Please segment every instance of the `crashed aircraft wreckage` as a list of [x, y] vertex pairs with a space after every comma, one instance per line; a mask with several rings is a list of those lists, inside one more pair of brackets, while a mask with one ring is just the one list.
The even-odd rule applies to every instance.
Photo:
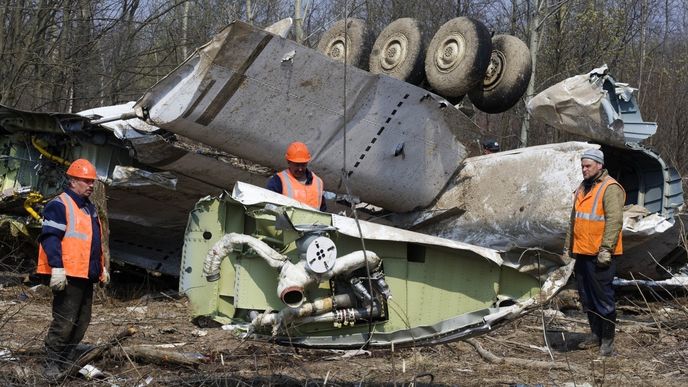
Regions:
[[[585, 149], [601, 145], [573, 143], [526, 148], [479, 157], [465, 158], [479, 130], [469, 118], [442, 98], [410, 83], [342, 64], [308, 48], [240, 22], [234, 22], [151, 89], [133, 106], [137, 116], [169, 131], [275, 169], [282, 167], [280, 155], [292, 139], [308, 139], [313, 158], [310, 164], [329, 188], [346, 186], [362, 200], [388, 211], [383, 218], [393, 225], [461, 241], [519, 253], [525, 248], [538, 247], [560, 253], [568, 222], [572, 193], [580, 182], [579, 157]], [[643, 121], [631, 89], [611, 78], [605, 66], [556, 85], [534, 98], [529, 105], [532, 114], [561, 129], [602, 142], [610, 173], [621, 182], [628, 195], [626, 204], [639, 206], [658, 216], [626, 229], [629, 242], [625, 261], [620, 264], [619, 273], [642, 273], [652, 278], [669, 275], [654, 260], [671, 254], [678, 246], [675, 227], [657, 247], [644, 243], [670, 228], [683, 200], [680, 176], [654, 152], [637, 143], [656, 131], [656, 124]], [[577, 127], [575, 117], [584, 117], [584, 127]], [[341, 87], [345, 70], [347, 99]], [[346, 176], [342, 176], [342, 164], [347, 166]], [[637, 210], [634, 216], [644, 218]]]
[[[631, 259], [619, 264], [619, 272], [639, 272], [653, 279], [669, 273], [657, 270], [678, 246], [673, 221], [683, 200], [679, 175], [654, 152], [638, 144], [638, 134], [619, 141], [621, 124], [636, 123], [633, 132], [646, 137], [654, 132], [654, 125], [642, 121], [634, 97], [600, 70], [576, 81], [602, 96], [587, 110], [592, 133], [613, 128], [615, 134], [594, 136], [602, 145], [573, 142], [532, 147], [471, 158], [480, 130], [468, 117], [444, 98], [406, 82], [338, 63], [315, 51], [249, 25], [236, 21], [151, 89], [136, 103], [90, 110], [78, 115], [31, 113], [3, 107], [0, 117], [3, 134], [0, 145], [7, 150], [0, 166], [3, 190], [0, 205], [3, 215], [39, 230], [40, 221], [23, 210], [28, 206], [37, 214], [42, 203], [60, 189], [67, 160], [90, 158], [108, 186], [112, 259], [180, 277], [180, 288], [190, 296], [194, 316], [242, 325], [253, 335], [286, 343], [318, 347], [438, 343], [478, 334], [520, 315], [550, 297], [565, 283], [569, 267], [559, 260], [573, 192], [580, 180], [579, 155], [586, 149], [602, 146], [611, 172], [628, 192], [625, 231]], [[262, 184], [268, 170], [281, 167], [282, 150], [293, 138], [312, 138], [313, 166], [329, 188], [347, 186], [365, 202], [383, 208], [376, 220], [388, 225], [361, 222], [361, 235], [352, 219], [308, 209], [282, 196], [237, 181]], [[536, 106], [531, 113], [564, 130], [573, 127], [566, 118], [539, 113]], [[552, 89], [546, 101], [566, 106], [586, 98], [569, 98]], [[234, 194], [205, 198], [188, 214], [199, 198], [234, 186]], [[342, 68], [347, 70], [347, 105], [344, 110]], [[350, 170], [341, 175], [343, 160]]]
[[291, 199], [267, 190], [238, 182], [231, 196], [209, 197], [200, 201], [190, 216], [179, 288], [188, 295], [194, 316], [211, 318], [221, 323], [237, 325], [246, 329], [252, 337], [270, 339], [279, 343], [311, 347], [344, 348], [363, 346], [418, 345], [442, 343], [483, 333], [530, 310], [551, 298], [567, 281], [573, 265], [558, 261], [541, 267], [542, 271], [523, 273], [519, 269], [546, 259], [535, 252], [523, 255], [519, 261], [505, 261], [498, 251], [363, 221], [360, 225], [361, 235], [354, 219], [310, 209]]

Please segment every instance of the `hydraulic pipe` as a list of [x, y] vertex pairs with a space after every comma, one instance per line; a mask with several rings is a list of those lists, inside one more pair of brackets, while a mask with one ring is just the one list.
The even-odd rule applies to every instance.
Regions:
[[272, 267], [279, 269], [288, 261], [287, 257], [277, 252], [264, 242], [254, 237], [242, 234], [234, 233], [230, 233], [222, 237], [209, 251], [204, 262], [203, 273], [206, 277], [207, 281], [211, 282], [219, 280], [220, 276], [220, 264], [223, 258], [229, 255], [230, 252], [240, 245], [247, 244]]
[[33, 205], [42, 201], [44, 197], [40, 193], [36, 192], [30, 192], [27, 198], [24, 202], [23, 207], [27, 213], [35, 219], [40, 221], [42, 219], [40, 215], [33, 209]]
[[96, 120], [92, 120], [90, 124], [100, 124], [114, 121], [123, 120], [127, 120], [132, 119], [137, 117], [136, 113], [133, 111], [125, 113], [124, 113], [120, 115], [109, 117], [104, 117]]
[[340, 294], [332, 297], [317, 299], [310, 303], [305, 303], [298, 308], [292, 308], [288, 307], [284, 308], [278, 313], [263, 313], [254, 318], [251, 323], [254, 326], [273, 326], [288, 323], [305, 317], [323, 314], [332, 311], [335, 305], [338, 308], [349, 308], [353, 304], [350, 295], [346, 294]]
[[307, 270], [305, 261], [301, 261], [296, 264], [287, 261], [281, 270], [277, 291], [280, 298], [286, 305], [293, 307], [298, 307], [303, 303], [304, 297], [304, 288], [310, 284], [326, 280], [338, 276], [349, 274], [355, 270], [367, 265], [372, 272], [379, 267], [381, 261], [378, 255], [371, 251], [367, 251], [359, 250], [336, 259], [332, 270], [318, 275]]
[[58, 156], [54, 155], [47, 151], [44, 147], [39, 144], [37, 139], [34, 135], [31, 138], [32, 145], [45, 157], [52, 161], [63, 165], [68, 166], [72, 163]]

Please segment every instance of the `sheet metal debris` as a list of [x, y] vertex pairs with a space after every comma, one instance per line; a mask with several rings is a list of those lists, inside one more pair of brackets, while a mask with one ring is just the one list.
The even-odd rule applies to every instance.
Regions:
[[528, 113], [535, 117], [558, 129], [595, 141], [610, 145], [621, 146], [629, 142], [636, 143], [656, 133], [656, 123], [643, 122], [637, 107], [633, 93], [635, 89], [626, 84], [617, 82], [609, 75], [607, 66], [604, 65], [585, 74], [570, 77], [546, 89], [532, 98], [527, 104]]

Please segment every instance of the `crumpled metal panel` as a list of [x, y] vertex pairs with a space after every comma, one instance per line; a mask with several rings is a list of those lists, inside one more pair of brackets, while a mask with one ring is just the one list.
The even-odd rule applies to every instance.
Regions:
[[[357, 238], [362, 234], [364, 238], [372, 240], [381, 240], [399, 242], [408, 242], [431, 245], [472, 252], [499, 265], [504, 262], [496, 250], [447, 239], [439, 238], [434, 236], [378, 224], [366, 221], [359, 221], [357, 225], [355, 219], [331, 213], [331, 223], [342, 234]], [[231, 198], [247, 206], [265, 203], [272, 203], [311, 210], [313, 209], [291, 198], [265, 189], [241, 182], [235, 185]]]
[[[559, 252], [568, 224], [574, 192], [580, 182], [580, 155], [586, 150], [600, 147], [598, 145], [576, 142], [570, 142], [518, 149], [465, 159], [460, 173], [452, 180], [433, 206], [420, 213], [415, 222], [419, 225], [415, 229], [420, 232], [473, 244], [504, 250], [508, 250], [517, 246], [537, 246]], [[438, 215], [454, 208], [460, 209], [460, 215], [443, 218]], [[432, 216], [438, 216], [438, 220], [433, 222]]]
[[609, 145], [622, 146], [626, 143], [637, 143], [651, 136], [656, 132], [657, 123], [643, 121], [633, 92], [637, 90], [624, 83], [617, 82], [609, 75], [606, 64], [585, 74], [573, 76], [549, 87], [532, 98], [527, 104], [527, 109], [532, 116], [558, 129]]
[[0, 105], [0, 129], [12, 133], [25, 131], [30, 132], [57, 133], [61, 134], [66, 133], [80, 131], [86, 126], [88, 120], [76, 114], [66, 113], [43, 113], [19, 110], [2, 105]]
[[[162, 128], [257, 163], [277, 169], [285, 168], [284, 151], [289, 143], [296, 140], [306, 142], [313, 156], [311, 166], [331, 190], [335, 187], [342, 191], [342, 169], [347, 169], [349, 188], [365, 201], [395, 211], [406, 211], [429, 204], [442, 189], [467, 153], [456, 137], [458, 131], [480, 132], [469, 119], [444, 100], [410, 84], [384, 76], [372, 74], [331, 60], [315, 51], [240, 22], [234, 22], [148, 92], [136, 105], [137, 115]], [[346, 96], [342, 91], [346, 82]]]
[[[203, 183], [198, 186], [199, 195], [217, 192], [217, 188], [230, 189], [236, 181], [243, 181], [255, 184], [264, 184], [268, 177], [257, 173], [251, 173], [248, 168], [240, 168], [230, 162], [221, 160], [222, 155], [215, 155], [211, 156], [206, 154], [207, 148], [201, 144], [190, 143], [183, 146], [179, 145], [180, 141], [168, 141], [158, 133], [162, 132], [158, 127], [150, 125], [139, 119], [135, 118], [126, 120], [116, 120], [99, 124], [110, 129], [117, 138], [128, 142], [134, 150], [134, 158], [143, 164], [197, 180]], [[78, 114], [88, 117], [116, 117], [133, 111], [134, 101], [123, 104], [96, 108], [83, 111]]]

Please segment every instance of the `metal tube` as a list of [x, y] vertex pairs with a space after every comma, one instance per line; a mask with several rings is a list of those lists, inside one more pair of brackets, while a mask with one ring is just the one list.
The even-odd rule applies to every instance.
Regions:
[[123, 120], [127, 120], [135, 118], [138, 118], [134, 110], [117, 116], [108, 117], [104, 117], [99, 119], [90, 121], [91, 124], [96, 125], [114, 121]]

